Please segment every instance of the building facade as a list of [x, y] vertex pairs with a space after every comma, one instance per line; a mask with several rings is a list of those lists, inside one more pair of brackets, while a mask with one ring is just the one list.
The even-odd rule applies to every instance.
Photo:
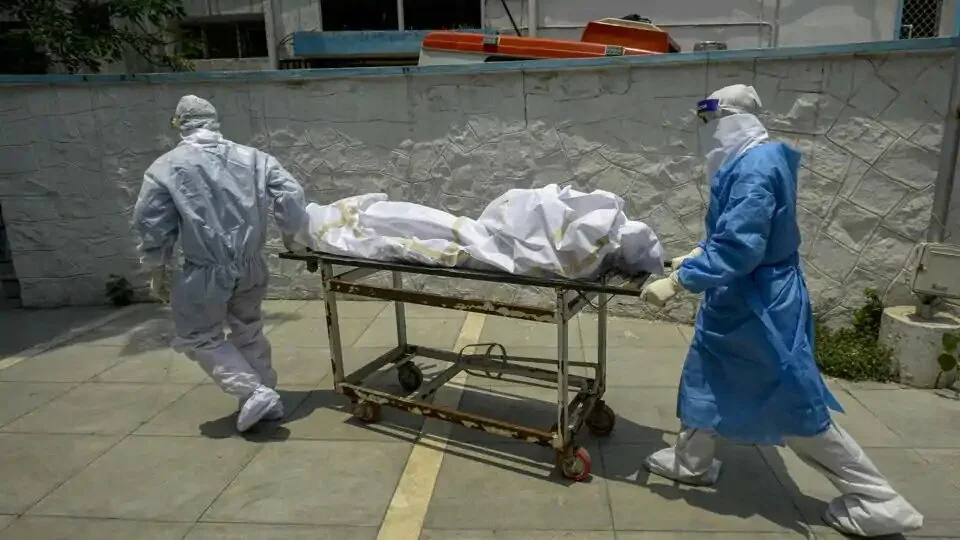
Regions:
[[382, 31], [487, 28], [502, 32], [566, 39], [578, 39], [586, 21], [607, 17], [618, 17], [634, 13], [649, 18], [669, 32], [686, 52], [698, 41], [724, 41], [730, 49], [802, 46], [955, 35], [957, 0], [713, 0], [652, 0], [640, 3], [630, 0], [604, 0], [589, 2], [578, 0], [184, 0], [188, 16], [180, 25], [180, 34], [194, 43], [191, 52], [198, 69], [268, 69], [279, 66], [281, 60], [298, 55], [292, 44], [296, 32]]

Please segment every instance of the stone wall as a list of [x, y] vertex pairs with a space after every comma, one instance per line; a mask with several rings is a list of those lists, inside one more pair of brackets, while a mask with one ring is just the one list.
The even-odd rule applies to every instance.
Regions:
[[[856, 306], [863, 287], [880, 288], [892, 302], [904, 299], [903, 272], [913, 245], [924, 235], [928, 222], [952, 65], [947, 50], [936, 48], [918, 51], [748, 58], [743, 52], [681, 58], [576, 69], [445, 69], [368, 71], [381, 76], [294, 78], [247, 80], [222, 75], [215, 83], [168, 76], [140, 81], [20, 86], [0, 85], [0, 192], [25, 306], [46, 306], [103, 301], [103, 284], [110, 273], [143, 283], [128, 220], [145, 167], [177, 141], [168, 121], [179, 96], [190, 92], [209, 98], [220, 109], [226, 136], [271, 151], [305, 186], [310, 199], [323, 203], [362, 192], [385, 191], [394, 199], [421, 203], [472, 216], [506, 189], [556, 183], [612, 191], [626, 198], [629, 215], [653, 225], [672, 255], [688, 251], [701, 235], [704, 206], [693, 106], [711, 90], [732, 83], [754, 84], [768, 109], [763, 118], [774, 136], [804, 151], [799, 194], [804, 260], [809, 284], [819, 308], [836, 315]], [[319, 294], [318, 278], [298, 265], [273, 259], [272, 297], [314, 298]], [[647, 317], [690, 319], [696, 300], [685, 297], [658, 314], [634, 302], [617, 304], [617, 310]], [[496, 285], [483, 293], [520, 300], [538, 296], [530, 291]], [[463, 292], [466, 285], [448, 280], [416, 284], [434, 290]], [[274, 234], [268, 248], [274, 254], [280, 247]]]

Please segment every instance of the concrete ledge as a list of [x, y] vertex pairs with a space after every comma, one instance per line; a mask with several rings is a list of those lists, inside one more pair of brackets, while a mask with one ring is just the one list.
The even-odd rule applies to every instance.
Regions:
[[901, 383], [912, 387], [923, 388], [945, 387], [951, 385], [957, 378], [957, 370], [942, 374], [936, 359], [942, 352], [942, 338], [945, 333], [960, 333], [960, 318], [946, 312], [938, 313], [932, 320], [925, 320], [916, 315], [914, 306], [892, 306], [883, 310], [880, 334], [880, 343], [893, 349], [894, 357], [899, 369]]
[[947, 50], [957, 46], [958, 38], [951, 37], [815, 46], [697, 52], [632, 57], [562, 60], [544, 60], [457, 65], [296, 70], [277, 70], [259, 71], [114, 74], [0, 75], [0, 85], [74, 84], [93, 83], [154, 83], [239, 81], [243, 80], [262, 81], [282, 81], [353, 77], [376, 77], [418, 74], [467, 74], [512, 71], [547, 71], [654, 65], [756, 60], [761, 59], [786, 59], [848, 55], [865, 55], [883, 53]]

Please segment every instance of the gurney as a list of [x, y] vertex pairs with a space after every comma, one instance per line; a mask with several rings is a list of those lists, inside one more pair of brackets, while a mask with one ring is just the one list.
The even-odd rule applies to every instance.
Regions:
[[[616, 414], [603, 400], [606, 387], [607, 304], [612, 297], [620, 295], [638, 297], [648, 274], [625, 277], [612, 270], [602, 272], [597, 280], [580, 280], [519, 275], [495, 271], [420, 265], [403, 262], [386, 262], [313, 252], [280, 254], [280, 258], [305, 262], [309, 271], [321, 273], [335, 391], [350, 398], [354, 417], [366, 423], [379, 421], [381, 407], [390, 407], [554, 449], [558, 467], [564, 476], [575, 481], [583, 481], [590, 476], [591, 458], [586, 449], [576, 444], [577, 435], [584, 425], [597, 436], [607, 435], [614, 429]], [[555, 324], [557, 329], [557, 358], [532, 358], [511, 356], [502, 344], [482, 343], [467, 346], [456, 352], [408, 343], [404, 304], [412, 304]], [[441, 387], [465, 370], [478, 370], [491, 375], [505, 375], [557, 384], [557, 422], [551, 427], [524, 426], [432, 404], [430, 400]], [[343, 350], [336, 298], [341, 294], [394, 302], [397, 346], [350, 374], [344, 372]], [[453, 297], [403, 288], [403, 274], [432, 276], [553, 289], [556, 300], [553, 308], [521, 305], [480, 298]], [[569, 358], [569, 321], [589, 304], [598, 312], [597, 362], [571, 362]], [[407, 395], [396, 395], [365, 385], [365, 381], [388, 365], [395, 369], [400, 386]], [[446, 361], [451, 365], [426, 384], [421, 369], [412, 361], [416, 357]], [[382, 272], [392, 275], [392, 287], [370, 285], [358, 281]], [[593, 377], [570, 374], [571, 367], [583, 367]]]

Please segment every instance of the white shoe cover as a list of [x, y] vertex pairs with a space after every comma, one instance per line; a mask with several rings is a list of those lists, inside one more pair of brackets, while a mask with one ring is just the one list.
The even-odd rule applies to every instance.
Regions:
[[654, 453], [647, 457], [644, 462], [647, 469], [652, 473], [662, 477], [682, 483], [698, 486], [710, 486], [716, 483], [720, 473], [722, 462], [712, 457], [705, 471], [692, 471], [676, 459], [676, 450], [673, 446]]
[[238, 415], [237, 422], [237, 429], [241, 432], [245, 432], [258, 422], [269, 414], [271, 410], [280, 405], [280, 396], [273, 390], [265, 386], [260, 385], [253, 393], [243, 404]]
[[906, 533], [920, 529], [923, 525], [923, 516], [902, 497], [898, 496], [888, 501], [871, 501], [848, 495], [843, 495], [831, 501], [823, 515], [824, 522], [835, 530], [844, 534], [863, 537], [873, 537], [894, 535]]
[[282, 420], [285, 415], [284, 407], [282, 402], [277, 402], [277, 404], [272, 408], [263, 416], [263, 420], [270, 421], [275, 421]]

